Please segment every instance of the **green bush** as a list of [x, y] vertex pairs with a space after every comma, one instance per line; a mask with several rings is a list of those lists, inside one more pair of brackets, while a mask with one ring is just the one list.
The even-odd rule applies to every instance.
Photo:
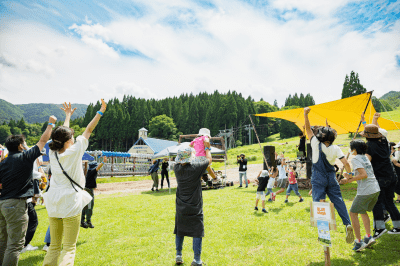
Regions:
[[256, 161], [257, 160], [257, 156], [255, 155], [250, 156], [248, 157], [248, 161]]

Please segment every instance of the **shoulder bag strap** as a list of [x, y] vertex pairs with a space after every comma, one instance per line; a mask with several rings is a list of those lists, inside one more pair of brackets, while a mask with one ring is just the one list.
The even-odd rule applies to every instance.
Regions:
[[72, 186], [76, 192], [78, 192], [74, 185], [78, 186], [81, 190], [84, 190], [81, 186], [70, 177], [63, 168], [60, 162], [59, 161], [58, 155], [56, 151], [55, 154], [55, 156], [64, 175], [68, 178], [71, 183]]

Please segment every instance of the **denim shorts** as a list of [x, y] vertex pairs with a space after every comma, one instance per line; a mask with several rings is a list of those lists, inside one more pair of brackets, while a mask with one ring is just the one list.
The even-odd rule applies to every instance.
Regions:
[[286, 188], [286, 185], [288, 178], [281, 178], [283, 179], [278, 179], [277, 183], [277, 187], [282, 188]]

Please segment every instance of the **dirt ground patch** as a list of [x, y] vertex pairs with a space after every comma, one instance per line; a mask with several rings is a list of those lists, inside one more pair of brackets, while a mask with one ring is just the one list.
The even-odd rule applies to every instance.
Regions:
[[[135, 181], [112, 183], [106, 183], [98, 184], [95, 191], [95, 195], [104, 194], [110, 194], [122, 192], [123, 193], [128, 193], [137, 194], [143, 191], [148, 191], [151, 189], [153, 182], [152, 180], [145, 180], [141, 181]], [[262, 164], [255, 164], [251, 165], [248, 165], [247, 175], [248, 179], [252, 182], [254, 181], [261, 170], [262, 170], [263, 166]], [[235, 168], [227, 169], [227, 180], [235, 183], [239, 183], [238, 167]], [[175, 188], [177, 185], [176, 178], [171, 176], [170, 180], [171, 188]], [[164, 179], [164, 188], [166, 188], [168, 183]], [[159, 173], [159, 189], [161, 182], [161, 176]]]

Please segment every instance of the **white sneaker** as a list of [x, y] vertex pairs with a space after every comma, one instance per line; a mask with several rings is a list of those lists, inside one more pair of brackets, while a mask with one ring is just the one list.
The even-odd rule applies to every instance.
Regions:
[[42, 250], [42, 251], [47, 252], [49, 248], [49, 246], [45, 245], [44, 246]]
[[26, 251], [33, 251], [38, 249], [38, 247], [35, 247], [29, 244], [26, 246]]

